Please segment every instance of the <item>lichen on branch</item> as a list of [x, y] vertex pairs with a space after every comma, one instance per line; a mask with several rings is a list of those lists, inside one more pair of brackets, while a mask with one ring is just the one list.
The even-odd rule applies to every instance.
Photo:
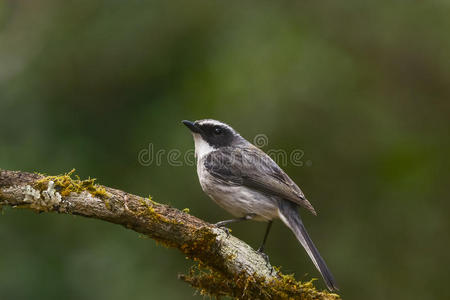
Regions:
[[105, 188], [104, 188], [99, 185], [95, 184], [96, 178], [89, 178], [82, 181], [78, 175], [74, 175], [75, 179], [71, 177], [75, 173], [75, 169], [72, 169], [71, 171], [65, 174], [56, 176], [46, 176], [41, 179], [37, 180], [35, 184], [34, 184], [36, 188], [41, 190], [47, 187], [50, 182], [54, 182], [55, 187], [58, 188], [59, 192], [62, 196], [68, 196], [72, 192], [76, 193], [80, 193], [86, 191], [90, 193], [93, 197], [97, 197], [102, 198], [107, 196]]
[[172, 207], [158, 203], [149, 198], [140, 197], [115, 189], [96, 184], [94, 179], [81, 180], [73, 171], [59, 176], [46, 176], [36, 173], [0, 170], [0, 206], [5, 205], [21, 208], [26, 208], [41, 212], [54, 212], [79, 215], [115, 223], [145, 235], [168, 247], [178, 248], [186, 256], [195, 261], [197, 266], [180, 278], [199, 290], [201, 294], [215, 296], [228, 296], [240, 299], [315, 299], [319, 300], [340, 299], [338, 295], [326, 291], [318, 292], [311, 281], [303, 283], [295, 280], [293, 276], [285, 275], [273, 269], [258, 252], [242, 241], [216, 227], [189, 214], [187, 210], [181, 211]]

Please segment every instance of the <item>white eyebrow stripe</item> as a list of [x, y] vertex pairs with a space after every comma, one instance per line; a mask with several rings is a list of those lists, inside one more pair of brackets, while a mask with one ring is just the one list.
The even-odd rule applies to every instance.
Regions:
[[232, 127], [228, 125], [219, 121], [211, 119], [203, 119], [205, 120], [200, 120], [197, 122], [201, 125], [207, 125], [205, 124], [212, 125], [221, 126], [225, 127], [230, 130], [235, 131], [231, 128]]

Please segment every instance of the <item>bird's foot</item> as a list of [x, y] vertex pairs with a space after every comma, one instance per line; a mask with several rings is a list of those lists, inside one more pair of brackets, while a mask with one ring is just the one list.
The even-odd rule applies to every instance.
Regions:
[[257, 252], [262, 256], [266, 263], [267, 268], [268, 267], [270, 266], [271, 271], [270, 274], [272, 274], [274, 269], [273, 268], [270, 264], [269, 256], [264, 252], [264, 248], [261, 247], [257, 249]]
[[266, 262], [266, 264], [269, 264], [270, 263], [269, 258], [269, 256], [265, 253], [263, 248], [261, 247], [257, 249], [257, 252], [259, 252], [259, 254], [263, 257]]
[[220, 228], [221, 227], [227, 226], [226, 225], [230, 222], [226, 221], [222, 221], [218, 222], [214, 224], [215, 226]]
[[227, 227], [225, 227], [227, 223], [223, 221], [215, 223], [215, 226], [222, 229], [223, 230], [224, 230], [228, 238], [230, 235], [231, 229], [230, 229]]

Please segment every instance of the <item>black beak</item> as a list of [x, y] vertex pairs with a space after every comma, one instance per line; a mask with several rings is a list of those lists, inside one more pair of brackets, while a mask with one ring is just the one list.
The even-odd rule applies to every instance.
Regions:
[[182, 123], [192, 131], [190, 132], [196, 133], [200, 133], [200, 128], [193, 122], [187, 120], [183, 120]]

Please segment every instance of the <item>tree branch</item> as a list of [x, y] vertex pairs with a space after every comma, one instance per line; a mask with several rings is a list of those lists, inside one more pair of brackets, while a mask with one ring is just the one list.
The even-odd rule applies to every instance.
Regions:
[[26, 208], [41, 212], [54, 212], [78, 215], [102, 220], [121, 225], [152, 238], [165, 245], [179, 249], [188, 257], [199, 263], [199, 268], [193, 269], [188, 274], [178, 276], [202, 292], [200, 293], [216, 296], [226, 295], [241, 299], [283, 299], [287, 298], [302, 299], [339, 299], [338, 295], [316, 290], [311, 282], [299, 283], [292, 276], [284, 275], [267, 264], [261, 255], [244, 242], [232, 236], [228, 236], [224, 231], [187, 213], [159, 203], [112, 188], [96, 185], [93, 179], [83, 180], [71, 178], [72, 172], [58, 176], [47, 176], [17, 171], [0, 170], [0, 205], [8, 205], [13, 207]]

